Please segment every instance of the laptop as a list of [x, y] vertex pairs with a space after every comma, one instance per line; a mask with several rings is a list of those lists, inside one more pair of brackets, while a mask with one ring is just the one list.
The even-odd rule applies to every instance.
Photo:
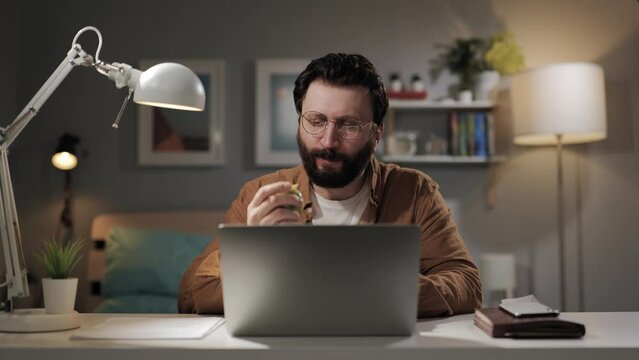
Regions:
[[348, 225], [326, 226], [299, 225], [253, 226], [219, 225], [223, 296], [225, 315], [228, 331], [235, 336], [410, 336], [415, 330], [417, 315], [420, 231], [416, 225]]

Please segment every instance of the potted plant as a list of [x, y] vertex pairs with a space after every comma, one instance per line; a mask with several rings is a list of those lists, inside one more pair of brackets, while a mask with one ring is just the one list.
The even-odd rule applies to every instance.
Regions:
[[482, 57], [486, 44], [485, 40], [478, 38], [470, 38], [466, 39], [456, 39], [452, 45], [448, 46], [444, 46], [444, 50], [434, 62], [433, 73], [434, 77], [438, 77], [442, 70], [446, 69], [452, 74], [457, 76], [459, 81], [458, 88], [458, 96], [460, 101], [464, 102], [468, 102], [472, 100], [472, 91], [475, 85], [477, 74], [483, 70], [485, 65]]
[[51, 236], [51, 238], [43, 242], [41, 249], [36, 254], [37, 258], [43, 266], [47, 277], [42, 279], [44, 303], [46, 312], [55, 314], [66, 313], [70, 313], [74, 311], [75, 300], [77, 291], [78, 279], [69, 277], [82, 257], [81, 249], [83, 244], [81, 240], [62, 242]]
[[442, 70], [446, 69], [452, 74], [459, 78], [458, 95], [461, 101], [472, 101], [472, 90], [475, 90], [475, 100], [489, 100], [490, 94], [499, 82], [500, 76], [511, 75], [525, 68], [522, 51], [516, 43], [512, 34], [503, 31], [492, 36], [487, 40], [480, 38], [455, 39], [452, 45], [442, 46], [443, 50], [439, 57], [433, 62], [432, 75], [437, 78]]
[[512, 34], [508, 33], [497, 33], [490, 38], [483, 54], [482, 58], [483, 62], [482, 67], [482, 72], [478, 74], [475, 89], [475, 96], [477, 100], [490, 100], [491, 94], [497, 86], [501, 76], [506, 76], [514, 74], [524, 69], [525, 65], [523, 53], [516, 43]]

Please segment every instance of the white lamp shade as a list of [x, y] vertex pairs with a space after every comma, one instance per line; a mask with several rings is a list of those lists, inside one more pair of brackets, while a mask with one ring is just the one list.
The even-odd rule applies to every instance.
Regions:
[[74, 169], [77, 165], [78, 161], [77, 162], [77, 157], [73, 154], [69, 152], [63, 151], [65, 152], [59, 152], [53, 155], [51, 159], [53, 165], [57, 168], [61, 170], [70, 170]]
[[596, 64], [584, 63], [562, 63], [538, 67], [514, 76], [511, 83], [512, 110], [514, 125], [514, 143], [520, 145], [551, 145], [557, 143], [557, 135], [561, 135], [562, 143], [569, 144], [576, 144], [602, 140], [606, 138], [606, 114], [604, 76], [602, 68]]
[[133, 101], [139, 104], [184, 110], [199, 111], [204, 110], [205, 102], [205, 93], [204, 88], [200, 80], [190, 69], [183, 65], [175, 63], [162, 63], [153, 66], [140, 75], [138, 84], [136, 84]]

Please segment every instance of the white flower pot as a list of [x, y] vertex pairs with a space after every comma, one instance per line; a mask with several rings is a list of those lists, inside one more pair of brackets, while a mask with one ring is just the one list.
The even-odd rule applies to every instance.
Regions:
[[468, 104], [472, 103], [473, 99], [473, 93], [469, 90], [463, 90], [458, 93], [458, 102], [464, 104]]
[[499, 84], [500, 78], [500, 74], [496, 71], [484, 71], [478, 74], [475, 90], [475, 99], [478, 101], [487, 101], [496, 99], [495, 92]]
[[73, 313], [76, 297], [78, 281], [78, 278], [57, 279], [45, 278], [42, 279], [44, 303], [46, 313], [53, 314]]

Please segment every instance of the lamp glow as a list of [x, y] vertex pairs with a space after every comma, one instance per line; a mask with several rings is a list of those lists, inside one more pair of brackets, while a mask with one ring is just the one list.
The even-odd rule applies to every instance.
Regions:
[[596, 64], [584, 63], [562, 63], [543, 66], [514, 76], [511, 83], [512, 103], [515, 136], [514, 143], [518, 145], [556, 145], [558, 135], [562, 135], [562, 144], [576, 144], [602, 140], [606, 138], [606, 114], [604, 76], [602, 68]]
[[51, 160], [53, 165], [57, 168], [61, 170], [70, 170], [74, 169], [77, 165], [78, 161], [75, 155], [68, 152], [60, 152], [53, 155]]

